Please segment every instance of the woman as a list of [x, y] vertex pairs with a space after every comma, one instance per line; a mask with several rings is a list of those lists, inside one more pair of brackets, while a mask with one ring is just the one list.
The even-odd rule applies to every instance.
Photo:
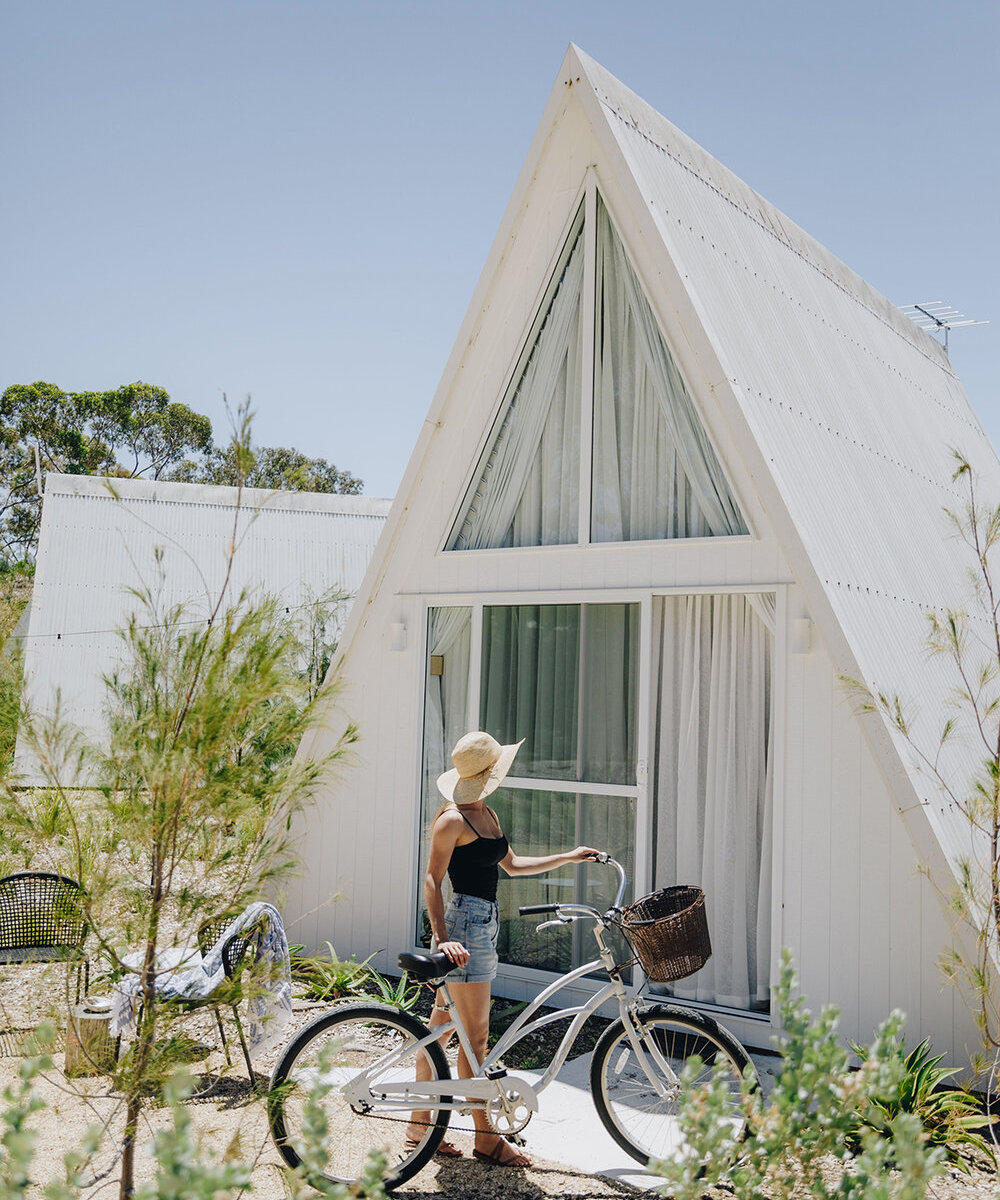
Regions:
[[[538, 857], [518, 856], [511, 850], [494, 811], [484, 802], [505, 777], [522, 742], [505, 747], [481, 730], [461, 737], [452, 754], [454, 769], [442, 774], [436, 783], [446, 802], [432, 824], [429, 860], [423, 888], [436, 948], [460, 969], [448, 975], [449, 990], [480, 1063], [487, 1050], [491, 982], [497, 971], [498, 906], [495, 900], [500, 866], [508, 876], [540, 874], [564, 865], [593, 860], [599, 852], [583, 845], [565, 853]], [[474, 1157], [502, 1165], [529, 1166], [532, 1162], [491, 1129], [482, 1109], [472, 1112], [476, 1129]], [[427, 1121], [427, 1113], [414, 1113], [407, 1135], [414, 1144], [423, 1134], [421, 1123]], [[432, 1028], [449, 1020], [439, 998], [428, 1022]], [[463, 1049], [459, 1049], [458, 1076], [469, 1078], [473, 1072]], [[441, 887], [447, 871], [454, 893], [446, 911]], [[438, 1154], [458, 1158], [462, 1151], [446, 1140], [439, 1145]]]

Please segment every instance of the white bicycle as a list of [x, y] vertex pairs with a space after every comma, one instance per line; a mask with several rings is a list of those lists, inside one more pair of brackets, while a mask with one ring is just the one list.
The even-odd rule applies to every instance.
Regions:
[[[553, 914], [540, 928], [590, 919], [599, 957], [567, 973], [545, 988], [508, 1028], [469, 1079], [452, 1078], [441, 1044], [455, 1032], [470, 1063], [478, 1062], [448, 990], [446, 976], [454, 967], [443, 954], [401, 954], [397, 962], [412, 978], [438, 988], [450, 1021], [431, 1030], [411, 1014], [377, 1003], [348, 1004], [318, 1016], [291, 1040], [272, 1074], [269, 1102], [270, 1127], [276, 1147], [289, 1166], [299, 1167], [305, 1142], [304, 1102], [319, 1084], [331, 1136], [325, 1180], [350, 1184], [359, 1179], [371, 1149], [380, 1149], [387, 1158], [386, 1186], [393, 1187], [411, 1177], [429, 1161], [444, 1136], [451, 1114], [484, 1110], [493, 1129], [513, 1143], [523, 1144], [522, 1132], [539, 1106], [539, 1095], [557, 1075], [586, 1020], [606, 1002], [616, 1000], [619, 1016], [605, 1030], [593, 1052], [589, 1081], [596, 1110], [613, 1139], [640, 1164], [673, 1156], [683, 1145], [677, 1119], [683, 1067], [696, 1054], [703, 1064], [695, 1082], [710, 1077], [717, 1063], [725, 1064], [734, 1133], [742, 1133], [741, 1095], [744, 1086], [756, 1086], [756, 1075], [746, 1050], [731, 1033], [703, 1012], [645, 998], [628, 988], [621, 977], [632, 963], [617, 964], [604, 936], [611, 927], [622, 929], [651, 979], [679, 978], [702, 965], [710, 950], [704, 928], [700, 947], [690, 948], [690, 912], [703, 927], [704, 904], [699, 888], [669, 888], [621, 909], [627, 879], [620, 863], [601, 855], [620, 875], [616, 901], [605, 913], [583, 904], [557, 903], [522, 907], [521, 914]], [[533, 1083], [504, 1067], [502, 1059], [519, 1042], [544, 1026], [568, 1017], [572, 1020], [543, 1076]], [[585, 1003], [535, 1017], [565, 987], [600, 970], [610, 981]], [[428, 1111], [423, 1136], [414, 1144], [406, 1135], [413, 1111]]]

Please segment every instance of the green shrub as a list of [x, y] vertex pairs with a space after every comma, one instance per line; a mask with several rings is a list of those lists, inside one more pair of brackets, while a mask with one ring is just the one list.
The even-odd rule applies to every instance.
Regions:
[[403, 1011], [413, 1011], [420, 995], [420, 987], [410, 983], [405, 972], [398, 980], [388, 979], [369, 964], [373, 955], [359, 963], [353, 956], [348, 960], [339, 959], [332, 944], [326, 941], [326, 954], [306, 955], [301, 945], [290, 945], [291, 970], [293, 979], [300, 984], [305, 995], [312, 999], [326, 1001], [356, 997], [372, 997]]
[[356, 1185], [351, 1188], [328, 1181], [323, 1174], [329, 1163], [330, 1131], [323, 1100], [332, 1089], [330, 1059], [335, 1052], [334, 1045], [327, 1045], [320, 1053], [318, 1068], [310, 1080], [303, 1106], [303, 1144], [300, 1150], [301, 1164], [294, 1170], [286, 1170], [286, 1181], [292, 1200], [312, 1200], [315, 1190], [333, 1200], [388, 1200], [383, 1181], [387, 1165], [386, 1157], [376, 1150], [370, 1153], [366, 1167]]
[[[654, 1167], [667, 1180], [666, 1192], [677, 1200], [701, 1200], [710, 1186], [722, 1186], [739, 1200], [788, 1200], [793, 1196], [856, 1198], [860, 1200], [914, 1200], [925, 1195], [929, 1182], [945, 1170], [943, 1149], [928, 1145], [918, 1115], [902, 1111], [888, 1118], [882, 1130], [869, 1126], [859, 1129], [859, 1117], [874, 1096], [890, 1096], [898, 1087], [904, 1069], [898, 1049], [902, 1015], [894, 1012], [876, 1033], [859, 1070], [851, 1070], [849, 1053], [837, 1037], [838, 1010], [828, 1006], [814, 1019], [802, 1000], [792, 998], [796, 980], [788, 951], [784, 951], [775, 996], [784, 1034], [776, 1042], [783, 1061], [769, 1098], [748, 1086], [742, 1099], [748, 1130], [745, 1141], [737, 1140], [727, 1116], [729, 1096], [721, 1063], [706, 1086], [692, 1086], [703, 1065], [695, 1061], [685, 1068], [679, 1122], [687, 1152]], [[829, 1186], [823, 1178], [833, 1159], [844, 1168], [841, 1179]]]
[[411, 985], [405, 971], [398, 980], [388, 979], [372, 968], [369, 968], [367, 982], [375, 988], [375, 993], [381, 1001], [405, 1012], [410, 1012], [415, 1008], [420, 996], [420, 984]]
[[6, 1200], [25, 1194], [31, 1182], [30, 1175], [37, 1133], [28, 1126], [28, 1119], [45, 1105], [35, 1096], [32, 1085], [33, 1079], [49, 1063], [43, 1059], [25, 1060], [21, 1065], [18, 1082], [5, 1088], [3, 1094], [4, 1110], [0, 1117], [0, 1144], [4, 1152], [0, 1157], [0, 1195]]
[[186, 1073], [180, 1071], [166, 1082], [163, 1089], [164, 1101], [171, 1111], [172, 1126], [154, 1133], [152, 1152], [157, 1164], [155, 1179], [139, 1186], [135, 1192], [136, 1200], [214, 1200], [216, 1196], [238, 1195], [250, 1188], [251, 1168], [248, 1164], [231, 1160], [227, 1150], [221, 1157], [204, 1144], [194, 1128], [191, 1116], [183, 1102], [191, 1093], [194, 1083]]
[[[968, 1173], [969, 1168], [958, 1147], [972, 1146], [987, 1156], [996, 1165], [996, 1159], [991, 1143], [977, 1130], [998, 1120], [984, 1115], [975, 1097], [965, 1090], [942, 1087], [943, 1083], [957, 1073], [957, 1069], [939, 1067], [944, 1055], [931, 1057], [930, 1040], [925, 1038], [911, 1053], [906, 1054], [904, 1038], [900, 1040], [896, 1049], [902, 1066], [896, 1085], [887, 1093], [872, 1096], [858, 1115], [856, 1130], [848, 1136], [848, 1146], [859, 1150], [865, 1130], [873, 1130], [886, 1138], [895, 1118], [905, 1112], [920, 1118], [926, 1140], [932, 1146], [940, 1147], [951, 1164]], [[865, 1048], [852, 1043], [852, 1049], [864, 1062], [870, 1052]]]
[[[155, 1132], [149, 1149], [156, 1164], [155, 1178], [136, 1186], [134, 1200], [235, 1200], [251, 1191], [252, 1165], [241, 1160], [237, 1138], [219, 1153], [201, 1139], [185, 1102], [192, 1092], [193, 1080], [182, 1070], [165, 1081], [163, 1099], [170, 1112], [170, 1125]], [[34, 1092], [35, 1077], [54, 1065], [47, 1055], [34, 1054], [22, 1062], [17, 1083], [5, 1088], [0, 1106], [0, 1200], [20, 1200], [30, 1194], [43, 1196], [45, 1200], [77, 1200], [88, 1192], [95, 1180], [86, 1178], [102, 1137], [99, 1126], [88, 1130], [80, 1146], [63, 1155], [63, 1177], [44, 1182], [37, 1179], [34, 1169], [37, 1131], [30, 1126], [30, 1119], [47, 1106]], [[331, 1200], [388, 1200], [382, 1180], [386, 1165], [385, 1157], [373, 1152], [360, 1182], [354, 1188], [328, 1183], [319, 1174], [327, 1165], [330, 1135], [322, 1100], [331, 1087], [322, 1071], [309, 1087], [303, 1106], [305, 1138], [302, 1167], [284, 1172], [292, 1200], [306, 1200], [318, 1190]]]
[[[54, 1028], [46, 1023], [29, 1036], [24, 1047], [26, 1056], [20, 1064], [17, 1082], [6, 1087], [2, 1094], [3, 1107], [0, 1116], [0, 1200], [17, 1200], [31, 1192], [37, 1192], [37, 1181], [31, 1178], [38, 1132], [29, 1126], [29, 1119], [47, 1106], [34, 1092], [34, 1081], [41, 1072], [52, 1069], [52, 1060], [46, 1050], [51, 1047], [55, 1034]], [[84, 1185], [82, 1175], [97, 1149], [101, 1134], [100, 1127], [92, 1126], [85, 1132], [81, 1145], [63, 1155], [63, 1178], [48, 1181], [42, 1190], [46, 1200], [75, 1200]]]

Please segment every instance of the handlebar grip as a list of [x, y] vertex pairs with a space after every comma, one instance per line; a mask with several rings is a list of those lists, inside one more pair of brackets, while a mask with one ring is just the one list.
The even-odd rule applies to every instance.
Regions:
[[519, 911], [520, 915], [526, 915], [557, 912], [560, 906], [557, 904], [543, 904], [541, 905], [534, 905], [520, 906]]

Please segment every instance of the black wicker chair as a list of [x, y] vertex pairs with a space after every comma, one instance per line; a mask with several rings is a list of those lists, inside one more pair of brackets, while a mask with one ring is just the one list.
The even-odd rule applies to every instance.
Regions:
[[65, 876], [48, 872], [24, 871], [0, 878], [0, 964], [76, 961], [77, 965], [77, 1003], [81, 994], [81, 974], [84, 980], [84, 992], [89, 986], [89, 962], [83, 950], [87, 931], [83, 890], [77, 882]]

